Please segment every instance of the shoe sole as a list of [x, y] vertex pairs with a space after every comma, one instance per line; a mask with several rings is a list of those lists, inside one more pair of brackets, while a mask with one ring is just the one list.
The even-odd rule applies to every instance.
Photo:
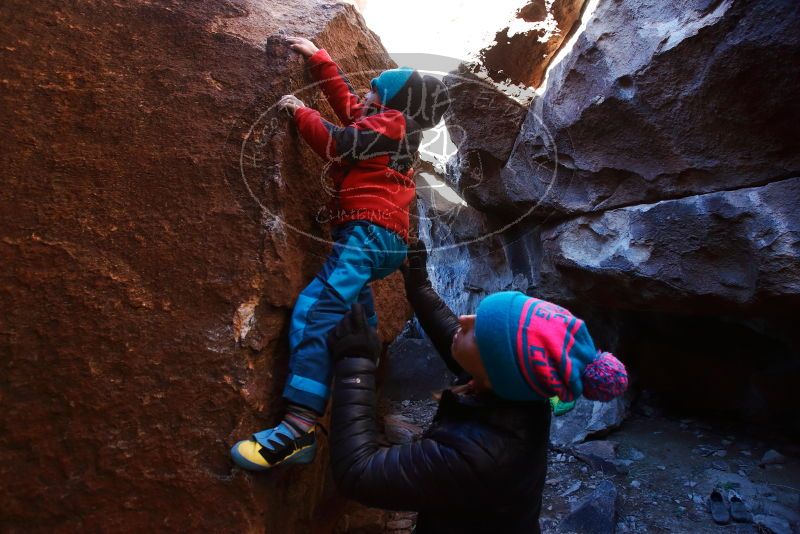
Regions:
[[238, 452], [238, 443], [231, 448], [230, 453], [233, 460], [241, 468], [252, 471], [266, 471], [283, 464], [307, 464], [312, 462], [315, 457], [316, 451], [316, 444], [301, 449], [285, 459], [278, 463], [269, 467], [266, 467], [252, 462]]
[[304, 464], [311, 463], [315, 457], [316, 451], [316, 442], [315, 444], [304, 448], [295, 453], [291, 456], [279, 463]]

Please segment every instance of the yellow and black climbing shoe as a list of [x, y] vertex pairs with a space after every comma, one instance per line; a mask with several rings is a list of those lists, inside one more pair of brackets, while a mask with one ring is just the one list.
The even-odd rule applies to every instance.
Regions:
[[298, 438], [283, 422], [277, 426], [254, 434], [250, 439], [237, 442], [231, 449], [231, 455], [235, 463], [242, 468], [253, 471], [264, 471], [281, 464], [299, 464], [310, 463], [314, 458], [317, 446], [314, 426]]

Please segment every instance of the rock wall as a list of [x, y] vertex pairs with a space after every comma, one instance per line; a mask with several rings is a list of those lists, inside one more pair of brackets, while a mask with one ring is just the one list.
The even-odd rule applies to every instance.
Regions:
[[[272, 37], [279, 32], [308, 36], [342, 60], [358, 89], [365, 89], [375, 70], [395, 66], [353, 7], [336, 3], [237, 0], [222, 2], [62, 2], [9, 0], [0, 7], [4, 29], [0, 38], [0, 119], [4, 130], [2, 150], [3, 193], [0, 197], [0, 376], [0, 531], [186, 531], [309, 532], [312, 516], [323, 532], [336, 518], [337, 503], [326, 480], [327, 452], [324, 441], [315, 464], [255, 477], [233, 468], [227, 452], [233, 442], [271, 424], [282, 409], [280, 392], [287, 369], [288, 320], [296, 295], [318, 270], [328, 251], [327, 230], [314, 216], [326, 200], [321, 163], [302, 142], [290, 120], [270, 107], [283, 94], [292, 92], [330, 114], [319, 91], [312, 88], [302, 60]], [[394, 339], [408, 315], [399, 274], [375, 285], [383, 340]]]
[[[472, 134], [450, 161], [445, 179], [470, 205], [459, 220], [431, 217], [430, 244], [447, 252], [434, 257], [433, 271], [453, 271], [453, 258], [470, 257], [468, 270], [440, 279], [438, 286], [461, 312], [471, 312], [484, 295], [500, 289], [517, 289], [562, 303], [586, 318], [598, 343], [620, 353], [642, 384], [689, 410], [701, 403], [705, 412], [744, 417], [800, 433], [799, 414], [790, 395], [792, 381], [800, 379], [800, 337], [790, 325], [800, 300], [800, 105], [796, 97], [800, 84], [800, 5], [789, 0], [751, 1], [744, 0], [660, 2], [641, 0], [601, 0], [582, 34], [578, 35], [573, 49], [550, 71], [543, 92], [533, 100], [520, 127], [509, 127], [504, 137], [485, 138], [498, 131], [482, 108], [451, 118], [454, 137], [466, 131]], [[473, 153], [496, 164], [475, 166]], [[458, 241], [466, 218], [470, 236]]]
[[587, 3], [583, 0], [533, 0], [520, 8], [510, 26], [496, 33], [494, 43], [480, 52], [481, 63], [491, 78], [496, 81], [522, 85], [530, 87], [538, 87], [543, 81], [547, 66], [561, 47], [578, 27], [582, 11]]
[[669, 3], [640, 1], [600, 2], [592, 18], [567, 57], [553, 68], [542, 96], [533, 102], [521, 135], [516, 139], [514, 150], [501, 175], [506, 195], [497, 197], [497, 204], [513, 204], [521, 209], [535, 206], [534, 218], [571, 217], [578, 214], [759, 185], [795, 176], [800, 163], [800, 148], [796, 119], [800, 108], [794, 97], [800, 80], [798, 38], [800, 19], [796, 2], [689, 0]]

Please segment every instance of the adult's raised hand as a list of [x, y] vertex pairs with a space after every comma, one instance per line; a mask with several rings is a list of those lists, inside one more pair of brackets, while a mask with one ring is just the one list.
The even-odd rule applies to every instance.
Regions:
[[346, 357], [361, 357], [375, 361], [379, 358], [382, 346], [379, 336], [373, 327], [368, 324], [365, 310], [362, 304], [354, 303], [351, 308], [337, 325], [329, 333], [327, 337], [328, 348], [334, 362]]

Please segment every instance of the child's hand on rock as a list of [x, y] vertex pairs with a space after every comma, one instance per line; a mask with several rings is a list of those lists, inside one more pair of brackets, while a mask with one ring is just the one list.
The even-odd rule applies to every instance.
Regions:
[[277, 104], [278, 108], [282, 110], [286, 110], [289, 114], [294, 115], [295, 111], [300, 108], [306, 107], [303, 102], [293, 95], [289, 94], [281, 97]]
[[289, 48], [301, 54], [307, 58], [315, 54], [320, 49], [306, 38], [294, 36], [286, 37], [286, 41], [289, 45]]

